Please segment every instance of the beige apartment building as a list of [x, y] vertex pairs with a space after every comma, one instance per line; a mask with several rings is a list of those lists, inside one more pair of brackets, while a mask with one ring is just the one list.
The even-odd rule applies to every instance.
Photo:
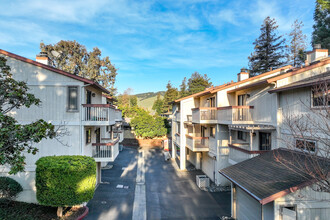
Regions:
[[[290, 195], [281, 193], [296, 186], [294, 181], [290, 184], [283, 184], [283, 188], [274, 189], [266, 191], [274, 194], [270, 195], [266, 193], [259, 196], [266, 196], [266, 201], [252, 193], [263, 187], [268, 183], [258, 175], [268, 176], [263, 170], [263, 164], [259, 163], [259, 170], [255, 171], [257, 162], [261, 158], [273, 153], [277, 149], [287, 148], [303, 141], [310, 146], [315, 146], [315, 152], [323, 148], [321, 141], [315, 140], [312, 134], [310, 140], [300, 140], [289, 132], [284, 120], [289, 116], [306, 114], [319, 107], [316, 100], [320, 94], [310, 88], [319, 81], [329, 80], [330, 72], [330, 58], [326, 49], [315, 48], [307, 54], [307, 59], [304, 66], [296, 68], [289, 65], [252, 77], [243, 68], [237, 75], [237, 82], [233, 82], [214, 87], [208, 88], [201, 92], [174, 101], [172, 125], [172, 158], [178, 158], [180, 162], [179, 166], [181, 170], [185, 170], [188, 162], [204, 172], [216, 185], [232, 185], [232, 216], [238, 219], [283, 219], [283, 209], [287, 203], [292, 205], [284, 211], [290, 212], [294, 206], [295, 219], [313, 219], [317, 210], [324, 216], [330, 217], [330, 203], [325, 201], [327, 195], [313, 194], [309, 188], [304, 188], [305, 195], [314, 195], [309, 200], [298, 198], [293, 192], [302, 188], [294, 188]], [[279, 179], [285, 182], [285, 178], [279, 173]], [[276, 161], [268, 167], [277, 167]], [[324, 198], [321, 203], [315, 199]], [[255, 184], [253, 182], [250, 178], [256, 178]], [[324, 104], [328, 107], [330, 103], [323, 103]], [[239, 178], [245, 174], [245, 178]], [[247, 165], [242, 166], [246, 161]], [[247, 190], [251, 186], [251, 191]]]

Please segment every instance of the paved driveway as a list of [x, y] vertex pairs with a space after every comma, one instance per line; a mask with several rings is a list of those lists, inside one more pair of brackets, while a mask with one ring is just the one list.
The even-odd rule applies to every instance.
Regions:
[[[178, 171], [174, 161], [165, 161], [161, 149], [155, 149], [143, 148], [144, 154], [146, 197], [146, 218], [151, 220], [158, 219], [217, 219], [224, 215], [230, 215], [230, 192], [212, 193], [202, 191], [195, 185], [195, 175], [202, 173], [199, 171], [194, 171], [184, 172]], [[116, 160], [112, 169], [102, 171], [102, 181], [107, 183], [100, 185], [97, 189], [93, 199], [87, 204], [90, 209], [90, 212], [86, 219], [132, 219], [135, 190], [135, 186], [137, 167], [138, 150], [135, 148], [125, 147]], [[129, 189], [116, 189], [117, 184], [127, 186]]]

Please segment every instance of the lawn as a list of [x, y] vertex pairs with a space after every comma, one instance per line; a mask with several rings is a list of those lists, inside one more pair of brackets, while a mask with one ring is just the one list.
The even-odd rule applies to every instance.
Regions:
[[0, 220], [71, 220], [75, 219], [81, 215], [85, 210], [84, 208], [74, 209], [65, 211], [63, 218], [58, 218], [56, 214], [58, 208], [54, 207], [51, 207], [34, 204], [21, 202], [9, 202], [0, 201]]

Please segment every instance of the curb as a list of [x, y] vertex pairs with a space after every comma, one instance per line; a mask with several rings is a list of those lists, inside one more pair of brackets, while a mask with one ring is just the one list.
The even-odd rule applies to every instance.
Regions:
[[85, 210], [83, 214], [76, 219], [77, 220], [81, 220], [85, 218], [89, 212], [89, 208], [86, 206], [85, 205]]

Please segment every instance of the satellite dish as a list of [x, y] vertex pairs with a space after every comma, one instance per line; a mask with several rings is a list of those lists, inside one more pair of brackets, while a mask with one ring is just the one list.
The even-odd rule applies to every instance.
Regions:
[[54, 50], [52, 50], [51, 53], [54, 57], [59, 57], [60, 55], [60, 53]]

